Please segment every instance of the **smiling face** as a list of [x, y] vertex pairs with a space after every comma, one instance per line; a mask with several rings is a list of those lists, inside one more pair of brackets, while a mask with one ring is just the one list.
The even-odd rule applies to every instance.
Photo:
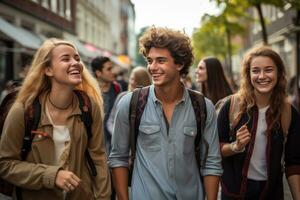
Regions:
[[74, 87], [81, 83], [82, 81], [82, 73], [83, 67], [80, 61], [80, 57], [77, 51], [72, 47], [68, 45], [59, 45], [54, 48], [51, 53], [51, 62], [50, 66], [47, 66], [45, 70], [45, 74], [51, 79], [52, 85], [54, 84], [63, 85]]
[[207, 81], [207, 70], [206, 63], [202, 60], [201, 60], [198, 65], [196, 71], [196, 80], [198, 83], [202, 83], [206, 81]]
[[277, 82], [278, 76], [277, 68], [271, 58], [264, 56], [258, 56], [253, 58], [250, 64], [250, 72], [251, 84], [253, 85], [255, 93], [260, 94], [264, 94], [268, 95], [271, 94]]
[[156, 86], [160, 86], [171, 85], [176, 81], [180, 82], [180, 71], [183, 67], [178, 64], [175, 64], [173, 58], [170, 54], [169, 50], [164, 48], [158, 48], [152, 47], [149, 52], [147, 57], [148, 69], [152, 77], [153, 83]]
[[114, 67], [112, 62], [110, 61], [108, 61], [103, 64], [103, 68], [100, 70], [96, 70], [96, 75], [100, 80], [104, 82], [109, 83], [113, 82], [115, 79], [115, 74], [113, 72], [113, 67]]

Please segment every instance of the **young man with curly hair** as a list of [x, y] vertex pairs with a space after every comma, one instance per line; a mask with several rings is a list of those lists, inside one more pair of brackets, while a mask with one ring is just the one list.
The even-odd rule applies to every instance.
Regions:
[[[179, 31], [172, 30], [167, 28], [162, 28], [150, 27], [140, 39], [140, 51], [147, 60], [148, 65], [148, 69], [152, 77], [153, 84], [150, 86], [148, 100], [141, 118], [137, 140], [132, 183], [131, 199], [141, 199], [148, 200], [152, 199], [167, 200], [173, 199], [196, 200], [203, 200], [205, 192], [208, 199], [216, 199], [219, 181], [219, 177], [222, 173], [221, 160], [218, 144], [218, 137], [215, 111], [212, 102], [206, 98], [205, 101], [207, 111], [207, 115], [204, 132], [202, 136], [209, 144], [205, 165], [201, 167], [201, 173], [204, 178], [202, 181], [196, 160], [194, 143], [197, 132], [197, 126], [196, 119], [189, 93], [180, 80], [181, 74], [187, 74], [189, 67], [193, 61], [193, 56], [191, 44], [189, 37]], [[113, 178], [117, 195], [119, 200], [128, 199], [128, 162], [130, 146], [129, 131], [129, 109], [132, 93], [123, 97], [119, 104], [115, 122], [112, 143], [112, 151], [109, 158], [109, 164], [112, 169]], [[200, 156], [200, 161], [205, 156], [203, 151]], [[202, 139], [199, 147], [204, 147]]]

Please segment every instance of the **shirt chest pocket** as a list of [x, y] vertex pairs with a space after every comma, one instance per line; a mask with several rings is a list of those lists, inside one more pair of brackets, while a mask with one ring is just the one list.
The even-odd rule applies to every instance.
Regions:
[[196, 127], [184, 127], [184, 131], [183, 129], [184, 135], [184, 141], [183, 152], [186, 154], [191, 154], [194, 149], [194, 143], [197, 132], [197, 131]]
[[142, 149], [144, 149], [150, 151], [158, 151], [161, 149], [160, 140], [160, 126], [155, 125], [151, 125], [147, 126], [143, 125], [139, 127], [139, 139]]

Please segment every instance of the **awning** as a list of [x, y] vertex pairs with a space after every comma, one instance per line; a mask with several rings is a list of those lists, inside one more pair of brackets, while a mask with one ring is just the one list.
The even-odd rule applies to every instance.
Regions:
[[121, 67], [127, 69], [129, 69], [130, 65], [128, 64], [124, 64], [126, 63], [121, 62], [117, 56], [111, 55], [110, 57], [111, 61], [115, 63], [115, 64], [120, 66]]
[[97, 56], [98, 55], [94, 52], [90, 52], [92, 51], [87, 50], [83, 43], [78, 40], [75, 36], [68, 34], [64, 34], [65, 39], [68, 40], [73, 43], [76, 47], [80, 55], [88, 58], [93, 58]]
[[2, 18], [0, 16], [0, 31], [18, 43], [27, 48], [32, 49], [38, 49], [40, 46], [42, 42], [42, 41], [38, 36], [31, 32], [21, 27], [19, 27], [8, 22]]

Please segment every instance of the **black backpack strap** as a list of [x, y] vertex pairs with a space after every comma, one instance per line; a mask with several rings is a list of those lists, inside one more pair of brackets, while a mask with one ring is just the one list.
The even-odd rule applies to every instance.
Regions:
[[139, 130], [140, 121], [148, 99], [149, 93], [149, 86], [141, 88], [136, 88], [132, 93], [132, 97], [130, 102], [129, 115], [129, 120], [130, 126], [129, 130], [130, 138], [130, 151], [131, 149], [130, 164], [131, 162], [129, 177], [129, 184], [130, 186], [132, 176], [133, 166], [136, 150], [136, 143]]
[[[192, 90], [188, 90], [193, 107], [195, 113], [197, 125], [197, 134], [195, 140], [195, 154], [197, 162], [200, 171], [201, 166], [205, 165], [206, 160], [208, 155], [208, 151], [209, 145], [208, 143], [202, 135], [204, 132], [205, 125], [206, 121], [207, 112], [205, 100], [204, 95], [196, 91]], [[201, 163], [200, 158], [200, 150], [201, 152], [200, 143], [201, 139], [202, 139], [205, 146], [205, 156], [203, 160], [203, 163]]]
[[25, 124], [25, 131], [23, 139], [23, 145], [21, 151], [21, 160], [25, 160], [28, 154], [31, 150], [32, 138], [33, 140], [31, 132], [32, 130], [36, 130], [38, 127], [41, 115], [41, 105], [39, 101], [38, 96], [34, 101], [32, 105], [31, 105], [26, 109], [24, 114]]
[[0, 105], [0, 114], [1, 112], [0, 121], [0, 136], [1, 136], [5, 120], [8, 113], [15, 100], [19, 90], [17, 89], [15, 89], [15, 90], [7, 94], [2, 101]]
[[[92, 125], [93, 121], [91, 112], [92, 108], [90, 99], [87, 95], [87, 94], [82, 91], [76, 90], [74, 90], [79, 102], [79, 106], [82, 113], [81, 115], [81, 119], [85, 126], [87, 134], [89, 141], [92, 137]], [[88, 165], [90, 168], [90, 172], [92, 176], [97, 176], [97, 171], [94, 162], [91, 157], [89, 153], [88, 149], [85, 150], [85, 154], [88, 164]]]
[[[23, 143], [21, 151], [21, 159], [22, 161], [26, 160], [26, 158], [28, 154], [31, 150], [32, 140], [33, 138], [31, 132], [32, 130], [36, 130], [38, 127], [41, 115], [41, 105], [38, 97], [36, 97], [32, 105], [31, 105], [26, 109], [24, 113], [25, 131], [23, 139]], [[22, 200], [22, 190], [20, 187], [16, 187], [16, 194], [17, 200]]]

